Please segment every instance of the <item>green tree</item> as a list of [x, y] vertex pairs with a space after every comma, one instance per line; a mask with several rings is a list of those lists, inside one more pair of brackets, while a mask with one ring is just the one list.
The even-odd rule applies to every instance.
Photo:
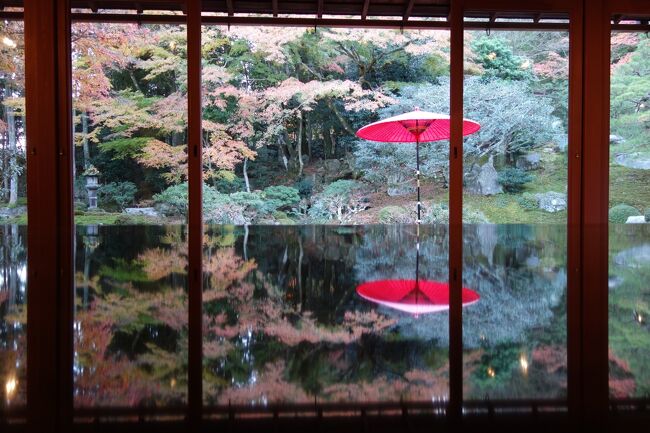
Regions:
[[476, 57], [476, 62], [483, 67], [484, 73], [483, 77], [487, 79], [498, 78], [509, 80], [523, 80], [531, 77], [530, 63], [521, 57], [515, 56], [506, 41], [502, 39], [494, 37], [482, 37], [473, 41], [471, 45]]

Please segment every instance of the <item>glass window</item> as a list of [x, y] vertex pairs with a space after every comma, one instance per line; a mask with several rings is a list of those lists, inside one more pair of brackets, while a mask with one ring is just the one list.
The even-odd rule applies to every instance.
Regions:
[[75, 305], [74, 399], [76, 407], [117, 406], [160, 406], [185, 404], [187, 398], [187, 230], [185, 218], [187, 211], [187, 163], [186, 159], [187, 115], [186, 31], [184, 26], [164, 25], [133, 25], [94, 23], [75, 23], [72, 28], [73, 96], [75, 143], [76, 294]]
[[26, 250], [27, 246], [26, 169], [24, 106], [25, 102], [23, 21], [0, 21], [0, 386], [0, 412], [25, 404], [26, 396], [27, 280], [27, 265]]
[[464, 398], [469, 399], [565, 398], [567, 390], [566, 290], [567, 286], [567, 185], [568, 75], [569, 37], [563, 32], [500, 32], [467, 31], [465, 35], [466, 57], [464, 87], [464, 116], [480, 123], [481, 129], [464, 140], [463, 247], [463, 286], [478, 293], [481, 299], [463, 310], [464, 381]]
[[413, 110], [446, 112], [449, 89], [449, 33], [445, 31], [408, 31], [313, 28], [205, 27], [203, 32], [204, 142], [204, 215], [207, 233], [204, 246], [204, 403], [257, 405], [335, 401], [351, 402], [417, 400], [444, 401], [448, 395], [448, 192], [448, 141], [422, 143], [419, 148], [423, 225], [417, 227], [416, 143], [375, 142], [354, 136], [363, 125]]
[[611, 107], [610, 130], [609, 249], [609, 387], [611, 398], [645, 397], [650, 393], [650, 373], [647, 367], [650, 356], [650, 286], [650, 227], [647, 223], [650, 217], [650, 122], [650, 39], [643, 33], [615, 33], [611, 36]]

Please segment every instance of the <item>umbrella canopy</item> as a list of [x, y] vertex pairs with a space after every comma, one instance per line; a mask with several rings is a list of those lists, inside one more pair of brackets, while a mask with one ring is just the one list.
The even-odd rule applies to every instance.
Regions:
[[[373, 141], [383, 142], [400, 143], [428, 142], [432, 141], [445, 140], [450, 138], [450, 116], [443, 114], [417, 110], [409, 112], [372, 123], [363, 127], [357, 131], [356, 135], [361, 138]], [[475, 133], [480, 129], [480, 125], [476, 122], [468, 119], [463, 119], [463, 136], [469, 135]]]
[[[441, 282], [426, 280], [379, 280], [360, 284], [356, 290], [358, 295], [367, 300], [395, 309], [416, 315], [444, 311], [449, 309], [449, 284]], [[463, 307], [476, 303], [480, 297], [478, 293], [466, 288], [462, 288], [462, 303]]]
[[[373, 141], [399, 143], [416, 143], [416, 171], [417, 193], [417, 224], [421, 222], [420, 168], [419, 143], [449, 139], [451, 134], [451, 120], [448, 115], [421, 111], [416, 107], [416, 110], [366, 125], [357, 131], [356, 135], [361, 138]], [[480, 128], [479, 123], [463, 118], [463, 136], [477, 132]]]

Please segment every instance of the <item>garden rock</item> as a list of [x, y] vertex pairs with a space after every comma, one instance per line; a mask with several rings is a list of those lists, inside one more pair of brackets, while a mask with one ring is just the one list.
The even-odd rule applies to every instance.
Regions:
[[6, 207], [0, 208], [0, 219], [16, 218], [26, 213], [27, 211], [26, 207], [24, 206], [18, 206], [16, 207]]
[[633, 224], [646, 223], [644, 214], [639, 216], [629, 216], [626, 221], [626, 224]]
[[644, 154], [638, 153], [622, 154], [618, 154], [615, 158], [615, 162], [623, 166], [630, 168], [637, 169], [650, 170], [650, 155]]
[[325, 160], [324, 165], [325, 169], [329, 172], [336, 172], [340, 170], [341, 170], [342, 166], [341, 162], [337, 159], [329, 159]]
[[392, 197], [395, 196], [401, 196], [413, 193], [417, 189], [412, 184], [406, 183], [397, 183], [388, 186], [387, 190], [387, 194]]
[[503, 192], [502, 187], [498, 181], [498, 173], [494, 167], [492, 157], [485, 164], [479, 167], [476, 163], [473, 165], [471, 170], [466, 176], [466, 187], [470, 193], [488, 196], [498, 194]]
[[616, 288], [622, 284], [624, 280], [622, 277], [618, 276], [614, 275], [616, 276], [610, 276], [608, 279], [608, 287], [610, 290]]
[[525, 170], [535, 170], [540, 168], [541, 164], [541, 158], [539, 153], [530, 153], [523, 155], [519, 156], [516, 161], [516, 167]]
[[159, 217], [160, 215], [158, 211], [155, 208], [151, 207], [145, 207], [141, 208], [125, 208], [124, 213], [128, 214], [129, 215], [139, 215], [153, 217]]
[[612, 133], [609, 137], [609, 140], [610, 144], [614, 145], [621, 144], [625, 142], [625, 140], [623, 137], [613, 134]]
[[544, 211], [552, 213], [562, 211], [566, 209], [567, 205], [567, 198], [566, 194], [557, 192], [548, 192], [546, 193], [540, 193], [535, 195], [539, 202], [539, 208]]

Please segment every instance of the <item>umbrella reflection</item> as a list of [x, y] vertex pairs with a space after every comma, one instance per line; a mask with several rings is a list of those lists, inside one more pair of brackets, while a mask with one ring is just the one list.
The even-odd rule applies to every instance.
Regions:
[[[420, 227], [418, 222], [417, 226], [416, 245], [415, 279], [390, 279], [365, 282], [356, 287], [356, 291], [359, 296], [369, 301], [391, 308], [416, 315], [439, 312], [448, 310], [450, 306], [450, 289], [448, 283], [428, 280], [421, 280], [419, 276], [420, 266]], [[476, 292], [467, 288], [462, 288], [462, 307], [478, 302], [480, 296]]]
[[[417, 315], [449, 310], [449, 287], [447, 283], [425, 280], [379, 280], [361, 284], [356, 288], [357, 293], [364, 299], [398, 310]], [[462, 303], [463, 307], [477, 302], [480, 297], [477, 293], [467, 288], [462, 288]]]

